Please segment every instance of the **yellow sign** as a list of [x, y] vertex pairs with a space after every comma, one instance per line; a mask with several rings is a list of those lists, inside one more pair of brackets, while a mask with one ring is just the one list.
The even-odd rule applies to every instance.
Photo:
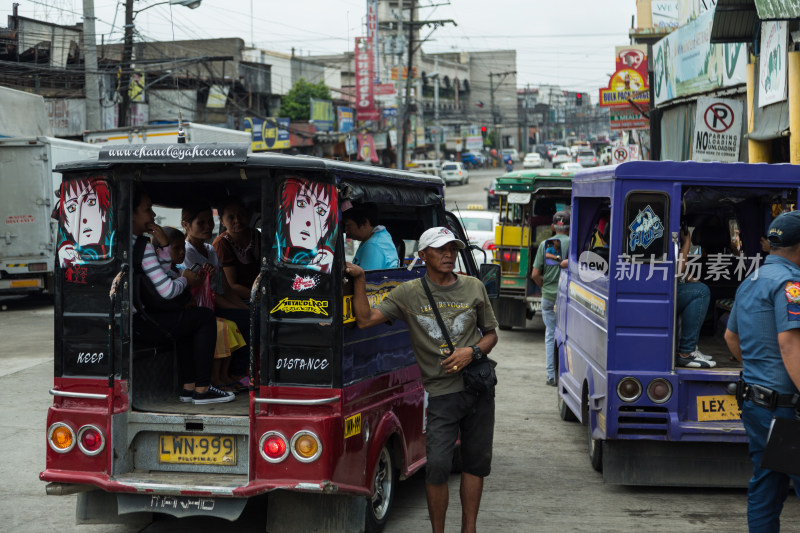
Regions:
[[352, 437], [361, 433], [361, 414], [359, 413], [345, 419], [345, 439]]
[[585, 307], [600, 317], [605, 317], [606, 311], [606, 301], [580, 286], [574, 282], [570, 282], [569, 287], [569, 296], [581, 305]]
[[718, 395], [714, 396], [699, 396], [696, 398], [697, 404], [697, 421], [712, 421], [739, 420], [741, 417], [741, 412], [739, 408], [734, 395]]
[[130, 102], [141, 103], [145, 101], [145, 72], [137, 69], [132, 72], [128, 92]]
[[327, 308], [329, 302], [312, 299], [302, 300], [292, 300], [287, 297], [281, 300], [270, 312], [272, 314], [278, 312], [290, 313], [303, 312], [308, 312], [320, 315], [328, 316]]
[[[389, 281], [376, 286], [374, 285], [367, 285], [367, 296], [371, 308], [378, 306], [394, 287], [398, 286], [401, 283], [397, 281]], [[354, 314], [352, 301], [353, 297], [351, 294], [343, 297], [343, 324], [354, 323], [356, 319]]]

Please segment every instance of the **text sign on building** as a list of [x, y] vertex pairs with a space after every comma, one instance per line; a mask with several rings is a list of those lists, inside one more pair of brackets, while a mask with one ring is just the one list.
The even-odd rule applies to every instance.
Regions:
[[374, 88], [372, 76], [374, 63], [374, 58], [368, 38], [364, 37], [355, 37], [355, 58], [356, 108], [358, 120], [377, 120], [381, 117], [379, 111], [375, 108], [374, 99]]
[[649, 129], [649, 119], [640, 113], [639, 111], [632, 107], [622, 108], [624, 107], [616, 108], [611, 109], [609, 113], [610, 125], [611, 130], [616, 131]]
[[706, 161], [735, 162], [739, 160], [739, 153], [741, 141], [742, 113], [743, 107], [741, 101], [703, 97], [697, 99], [697, 106], [694, 135], [692, 141], [692, 161]]

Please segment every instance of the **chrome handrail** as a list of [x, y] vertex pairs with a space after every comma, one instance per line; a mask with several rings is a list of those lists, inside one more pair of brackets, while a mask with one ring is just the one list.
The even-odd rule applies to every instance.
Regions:
[[255, 403], [291, 405], [320, 405], [334, 402], [340, 399], [340, 397], [329, 397], [331, 398], [305, 399], [290, 399], [268, 398], [255, 398]]
[[107, 399], [108, 395], [105, 394], [87, 393], [72, 392], [60, 391], [56, 389], [50, 389], [49, 393], [54, 396], [73, 398], [96, 399]]

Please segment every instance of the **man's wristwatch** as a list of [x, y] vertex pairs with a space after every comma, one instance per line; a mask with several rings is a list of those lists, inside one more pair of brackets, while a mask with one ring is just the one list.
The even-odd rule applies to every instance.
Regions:
[[472, 350], [472, 354], [473, 360], [477, 360], [481, 359], [484, 355], [480, 347], [476, 345], [472, 345], [474, 346], [471, 346]]

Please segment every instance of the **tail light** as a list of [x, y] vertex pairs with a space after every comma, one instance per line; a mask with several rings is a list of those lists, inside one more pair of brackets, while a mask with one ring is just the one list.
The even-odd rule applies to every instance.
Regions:
[[620, 399], [625, 402], [630, 403], [638, 400], [642, 393], [642, 386], [638, 379], [631, 377], [625, 377], [617, 384], [617, 394]]
[[281, 433], [274, 431], [269, 431], [262, 435], [259, 442], [259, 447], [262, 457], [269, 462], [276, 463], [283, 461], [289, 455], [289, 450], [286, 439]]
[[45, 271], [46, 271], [48, 267], [48, 263], [29, 263], [28, 266], [28, 271], [32, 272]]
[[518, 262], [519, 260], [519, 251], [511, 251], [507, 250], [502, 252], [502, 260], [505, 262]]
[[487, 250], [495, 250], [496, 246], [494, 240], [489, 240], [485, 241], [482, 247], [482, 249]]
[[105, 438], [101, 430], [97, 427], [93, 425], [86, 425], [79, 430], [77, 439], [79, 448], [84, 454], [91, 456], [99, 454], [104, 448], [105, 442]]
[[656, 378], [649, 383], [647, 389], [647, 397], [654, 403], [659, 404], [667, 402], [670, 398], [672, 393], [672, 387], [670, 382], [662, 378]]
[[58, 453], [66, 453], [74, 448], [76, 440], [74, 430], [67, 424], [60, 422], [58, 422], [51, 425], [48, 431], [48, 443], [51, 449]]
[[297, 433], [292, 437], [291, 444], [291, 453], [298, 461], [307, 463], [315, 460], [321, 455], [322, 449], [322, 445], [317, 435], [309, 431], [304, 430]]

